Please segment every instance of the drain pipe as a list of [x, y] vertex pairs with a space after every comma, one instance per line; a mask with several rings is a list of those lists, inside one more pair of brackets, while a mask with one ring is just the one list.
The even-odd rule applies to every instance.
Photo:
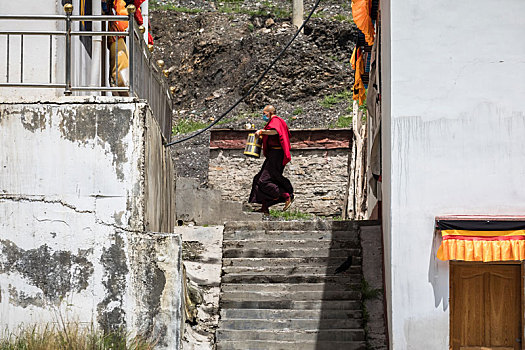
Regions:
[[[101, 87], [101, 61], [102, 57], [101, 53], [102, 45], [102, 36], [92, 36], [92, 62], [91, 69], [90, 86], [95, 87]], [[100, 16], [102, 14], [101, 1], [92, 1], [92, 14], [96, 16]], [[100, 32], [102, 27], [101, 21], [92, 21], [92, 30], [95, 32]], [[93, 91], [92, 94], [95, 95], [99, 95], [99, 92]]]

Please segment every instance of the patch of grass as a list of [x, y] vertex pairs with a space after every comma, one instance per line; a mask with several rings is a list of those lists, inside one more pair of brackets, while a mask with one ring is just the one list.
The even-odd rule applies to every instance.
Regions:
[[269, 14], [268, 12], [261, 9], [259, 10], [252, 10], [244, 8], [243, 9], [239, 2], [233, 2], [229, 3], [224, 3], [220, 4], [218, 8], [218, 12], [225, 14], [244, 14], [252, 16], [265, 16]]
[[345, 90], [343, 91], [335, 94], [327, 95], [320, 101], [320, 105], [325, 108], [331, 108], [336, 104], [343, 102], [352, 102], [352, 92], [349, 90]]
[[0, 340], [0, 350], [49, 350], [64, 349], [87, 350], [95, 349], [98, 350], [152, 350], [155, 344], [137, 336], [133, 337], [121, 331], [106, 333], [96, 329], [93, 325], [87, 326], [81, 326], [78, 322], [68, 323], [64, 323], [60, 322], [60, 325], [55, 324], [37, 325], [27, 326], [15, 332], [4, 334]]
[[350, 16], [346, 16], [342, 14], [338, 14], [333, 17], [332, 18], [332, 19], [343, 22], [347, 22], [351, 24], [355, 23], [354, 22], [352, 17]]
[[318, 12], [320, 13], [316, 13], [312, 14], [311, 18], [326, 18], [326, 15], [324, 13]]
[[304, 110], [302, 109], [304, 108], [298, 107], [294, 109], [292, 113], [294, 116], [297, 115], [303, 114]]
[[335, 105], [338, 101], [336, 97], [333, 95], [326, 95], [320, 103], [321, 106], [325, 108], [330, 108]]
[[270, 216], [276, 218], [280, 218], [286, 220], [308, 220], [312, 218], [311, 214], [301, 212], [296, 209], [297, 210], [293, 210], [283, 211], [274, 209], [270, 209]]
[[198, 130], [203, 128], [208, 125], [208, 124], [204, 122], [196, 121], [185, 119], [180, 119], [172, 128], [172, 134], [175, 135], [184, 134]]
[[352, 124], [352, 115], [344, 115], [339, 117], [335, 125], [338, 128], [347, 128], [351, 126]]
[[189, 13], [199, 13], [203, 11], [204, 10], [194, 8], [182, 7], [180, 7], [170, 3], [166, 4], [162, 4], [157, 1], [150, 1], [149, 5], [151, 10], [166, 10], [178, 12]]

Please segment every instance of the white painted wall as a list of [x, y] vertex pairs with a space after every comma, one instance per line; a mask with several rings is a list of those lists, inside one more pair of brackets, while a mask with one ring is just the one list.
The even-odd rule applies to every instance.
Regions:
[[487, 0], [450, 1], [384, 0], [382, 6], [384, 43], [383, 52], [383, 79], [392, 90], [383, 89], [384, 133], [383, 145], [384, 177], [384, 218], [387, 291], [392, 288], [389, 300], [391, 349], [446, 349], [449, 343], [448, 263], [439, 261], [435, 256], [439, 241], [434, 239], [434, 216], [450, 214], [522, 214], [525, 209], [525, 190], [522, 179], [525, 173], [525, 39], [524, 1], [510, 0], [495, 3]]
[[[14, 331], [20, 325], [55, 323], [62, 316], [68, 322], [115, 326], [125, 324], [127, 331], [153, 334], [159, 341], [158, 349], [175, 349], [180, 339], [182, 277], [180, 236], [171, 234], [174, 214], [172, 204], [174, 195], [171, 157], [162, 146], [160, 129], [146, 105], [130, 98], [99, 98], [69, 97], [41, 103], [0, 103], [0, 329]], [[158, 177], [146, 180], [146, 172], [155, 173]], [[151, 149], [150, 142], [159, 150]], [[161, 230], [168, 233], [152, 234]]]

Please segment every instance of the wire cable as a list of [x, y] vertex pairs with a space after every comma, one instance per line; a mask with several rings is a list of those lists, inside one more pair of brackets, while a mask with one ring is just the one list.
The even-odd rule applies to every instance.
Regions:
[[303, 22], [296, 32], [292, 38], [287, 44], [273, 60], [270, 64], [260, 76], [258, 79], [243, 96], [236, 101], [233, 105], [209, 125], [193, 134], [184, 138], [170, 142], [165, 146], [168, 147], [189, 140], [201, 134], [211, 128], [236, 107], [247, 97], [252, 93], [252, 92], [259, 84], [269, 71], [280, 58], [300, 33], [315, 11], [320, 3], [321, 0], [317, 0], [314, 6], [307, 17]]

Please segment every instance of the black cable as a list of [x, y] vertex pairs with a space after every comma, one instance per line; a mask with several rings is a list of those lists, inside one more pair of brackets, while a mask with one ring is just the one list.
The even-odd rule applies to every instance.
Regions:
[[230, 112], [248, 96], [251, 94], [251, 93], [259, 84], [268, 72], [281, 57], [288, 48], [296, 38], [299, 34], [307, 22], [308, 22], [320, 3], [321, 0], [317, 0], [314, 6], [309, 14], [290, 41], [287, 44], [281, 51], [273, 60], [263, 73], [262, 73], [258, 79], [244, 95], [237, 101], [225, 112], [210, 124], [204, 128], [191, 135], [181, 139], [166, 144], [166, 147], [186, 141], [197, 136], [211, 128], [225, 116]]

